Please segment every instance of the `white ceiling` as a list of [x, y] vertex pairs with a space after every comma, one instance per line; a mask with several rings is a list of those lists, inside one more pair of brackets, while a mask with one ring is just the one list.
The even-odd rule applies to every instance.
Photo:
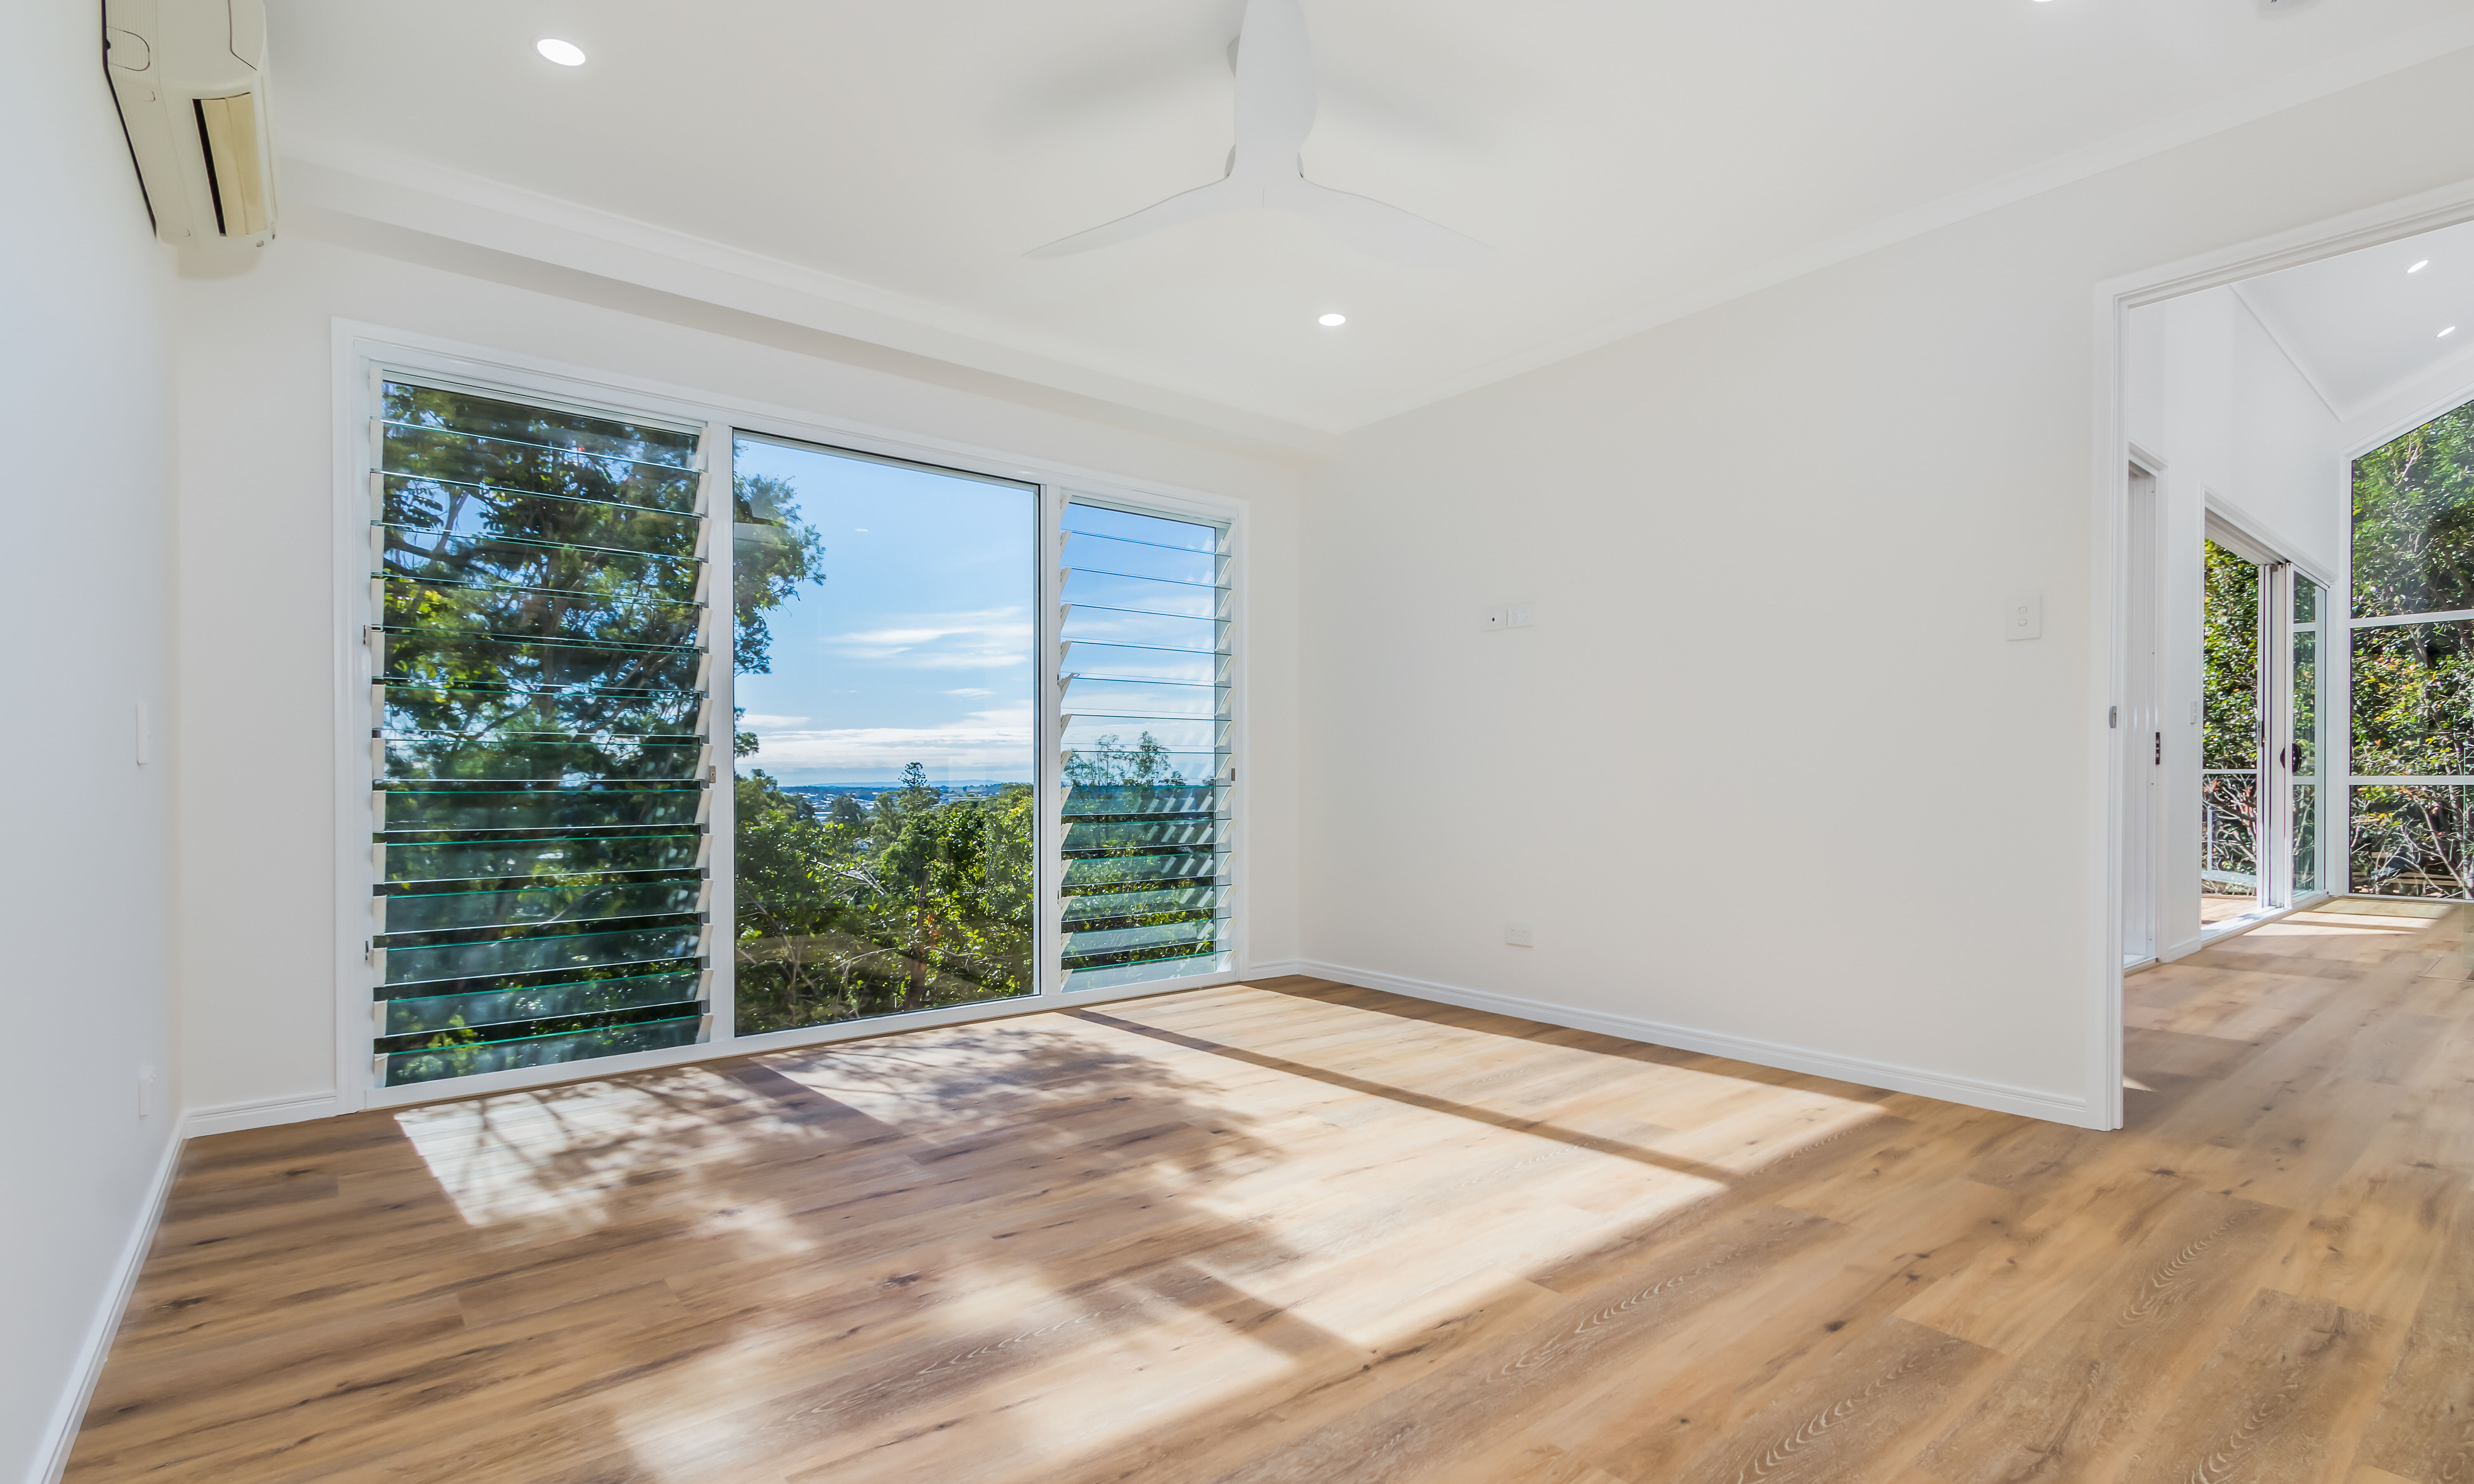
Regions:
[[2429, 380], [2455, 362], [2474, 362], [2474, 222], [2321, 260], [2245, 281], [2236, 289], [2340, 417], [2351, 419], [2386, 398]]
[[[1677, 312], [2474, 41], [2474, 11], [2462, 0], [1927, 0], [1869, 7], [1831, 0], [1679, 4], [1666, 0], [1303, 0], [1323, 79], [1323, 108], [1304, 161], [1313, 180], [1397, 204], [1502, 249], [1482, 272], [1399, 267], [1358, 255], [1295, 219], [1258, 211], [1207, 219], [1080, 257], [1031, 262], [1024, 251], [1219, 177], [1230, 141], [1229, 46], [1243, 0], [736, 0], [689, 7], [674, 0], [270, 0], [278, 144], [304, 180], [352, 175], [546, 220], [804, 288], [886, 318], [1307, 427], [1336, 431], [1611, 339]], [[544, 35], [580, 43], [589, 64], [560, 69], [532, 52]], [[1334, 308], [1351, 319], [1335, 332], [1314, 323]]]

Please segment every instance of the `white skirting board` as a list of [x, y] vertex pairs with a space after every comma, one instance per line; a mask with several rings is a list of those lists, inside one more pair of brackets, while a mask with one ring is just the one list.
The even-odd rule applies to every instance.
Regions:
[[83, 1418], [149, 1250], [180, 1162], [184, 1136], [176, 1130], [159, 1159], [137, 1218], [120, 1254], [113, 1277], [101, 1299], [47, 1427], [48, 1444], [35, 1458], [28, 1484], [57, 1484], [64, 1472]]
[[1354, 985], [1688, 1051], [1715, 1055], [1766, 1066], [2082, 1127], [2096, 1127], [2084, 1098], [1964, 1078], [1721, 1033], [1690, 1029], [1625, 1015], [1466, 988], [1344, 965], [1307, 961], [1298, 971]]
[[182, 1121], [182, 1137], [191, 1138], [333, 1116], [342, 1111], [339, 1096], [331, 1091], [188, 1110]]

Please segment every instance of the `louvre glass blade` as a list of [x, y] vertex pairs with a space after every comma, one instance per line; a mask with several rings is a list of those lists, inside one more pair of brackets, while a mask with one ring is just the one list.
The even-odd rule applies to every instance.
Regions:
[[389, 379], [383, 383], [381, 420], [395, 426], [444, 427], [459, 432], [693, 471], [697, 463], [697, 435], [684, 430], [634, 423], [622, 419], [495, 398], [472, 391]]
[[671, 870], [696, 867], [707, 841], [703, 834], [691, 832], [644, 832], [625, 836], [442, 840], [388, 843], [384, 847], [383, 880], [395, 883], [482, 880], [517, 882], [526, 878], [564, 879], [570, 876], [622, 871]]
[[699, 763], [704, 751], [701, 738], [514, 739], [469, 742], [459, 738], [382, 739], [383, 779], [556, 780], [578, 783], [593, 779], [693, 780], [700, 776]]
[[1193, 620], [1211, 620], [1221, 617], [1226, 594], [1225, 589], [1175, 583], [1093, 571], [1072, 570], [1063, 585], [1063, 601], [1079, 609], [1085, 607], [1144, 615], [1158, 615]]
[[605, 648], [583, 644], [514, 642], [473, 635], [416, 630], [386, 636], [384, 683], [416, 686], [486, 686], [526, 691], [579, 690], [604, 693], [658, 694], [695, 691], [704, 657], [691, 649]]
[[673, 927], [577, 933], [566, 936], [390, 949], [384, 953], [386, 985], [410, 985], [588, 969], [624, 963], [641, 963], [693, 958], [699, 951], [702, 934], [697, 927]]
[[1234, 955], [1224, 950], [1136, 961], [1097, 967], [1069, 968], [1064, 980], [1067, 993], [1154, 984], [1234, 970]]
[[389, 894], [385, 901], [385, 930], [388, 935], [487, 927], [543, 926], [597, 919], [690, 913], [698, 910], [705, 883], [691, 879], [664, 883], [603, 884]]
[[500, 790], [471, 790], [444, 792], [393, 789], [383, 791], [379, 829], [390, 834], [418, 831], [490, 830], [530, 831], [554, 828], [679, 825], [695, 823], [705, 801], [702, 789], [645, 791], [599, 789], [517, 792]]
[[395, 627], [421, 626], [436, 631], [505, 637], [596, 641], [630, 645], [689, 646], [697, 644], [706, 610], [700, 604], [633, 597], [624, 589], [617, 593], [488, 584], [456, 584], [380, 574], [380, 623]]
[[1064, 951], [1068, 967], [1087, 966], [1105, 961], [1122, 961], [1128, 958], [1162, 956], [1172, 951], [1179, 953], [1200, 952], [1213, 945], [1222, 927], [1222, 918], [1205, 917], [1173, 923], [1070, 932], [1065, 935]]
[[441, 1032], [442, 1045], [429, 1049], [402, 1052], [385, 1057], [385, 1083], [391, 1086], [604, 1058], [693, 1044], [699, 1037], [702, 1014], [690, 1015], [603, 1026], [577, 1032], [551, 1033], [508, 1040], [456, 1044]]
[[1089, 532], [1068, 532], [1064, 549], [1065, 566], [1074, 571], [1091, 570], [1105, 571], [1123, 575], [1202, 586], [1225, 586], [1225, 561], [1216, 550], [1181, 548]]
[[588, 593], [599, 586], [622, 586], [640, 601], [695, 602], [702, 559], [536, 540], [522, 537], [475, 538], [380, 525], [380, 578], [469, 587], [507, 587]]
[[1138, 645], [1076, 642], [1066, 645], [1062, 671], [1065, 675], [1126, 680], [1153, 680], [1191, 685], [1208, 685], [1226, 681], [1226, 669], [1220, 654], [1211, 650], [1166, 649]]
[[1067, 897], [1060, 925], [1068, 933], [1167, 925], [1227, 915], [1225, 889], [1218, 887], [1168, 888], [1157, 890], [1093, 893]]
[[384, 424], [381, 470], [393, 477], [431, 484], [507, 487], [687, 512], [693, 511], [701, 483], [696, 470], [425, 426]]
[[630, 976], [462, 994], [401, 998], [382, 1002], [382, 1035], [399, 1036], [442, 1031], [487, 1028], [563, 1017], [594, 1015], [650, 1007], [694, 1004], [700, 992], [701, 974]]
[[1176, 819], [1067, 823], [1062, 848], [1069, 858], [1108, 854], [1156, 853], [1166, 850], [1191, 851], [1214, 848], [1222, 839], [1223, 823], [1214, 817]]
[[695, 557], [703, 522], [692, 513], [535, 490], [382, 474], [378, 523], [424, 546], [433, 537], [450, 535], [477, 544], [510, 538], [616, 551], [638, 551], [676, 558]]
[[429, 737], [464, 738], [509, 733], [601, 733], [624, 735], [680, 734], [696, 730], [702, 718], [704, 696], [695, 691], [646, 694], [632, 691], [604, 692], [589, 690], [541, 691], [389, 683], [382, 692], [380, 719], [383, 730], [406, 740]]
[[1206, 684], [1180, 684], [1134, 679], [1129, 680], [1075, 675], [1068, 680], [1064, 690], [1064, 708], [1073, 715], [1096, 714], [1119, 717], [1154, 717], [1187, 718], [1217, 718], [1224, 713], [1228, 688]]
[[1224, 544], [1224, 532], [1219, 525], [1130, 511], [1075, 500], [1067, 505], [1062, 525], [1074, 541], [1093, 536], [1145, 544], [1168, 550], [1217, 553]]
[[[1162, 718], [1138, 716], [1069, 714], [1062, 742], [1066, 748], [1095, 758], [1105, 756], [1113, 749], [1124, 749], [1131, 756], [1140, 751], [1147, 737], [1155, 747], [1176, 754], [1208, 754], [1218, 751], [1225, 743], [1227, 723], [1215, 718]], [[1182, 776], [1174, 781], [1194, 781]]]
[[1225, 622], [1210, 618], [1189, 617], [1084, 605], [1068, 608], [1064, 616], [1060, 637], [1067, 643], [1152, 647], [1214, 654], [1223, 646], [1227, 627]]
[[1068, 823], [1078, 819], [1142, 818], [1168, 815], [1207, 815], [1225, 813], [1229, 790], [1224, 785], [1207, 783], [1192, 785], [1076, 785], [1067, 790], [1062, 812]]

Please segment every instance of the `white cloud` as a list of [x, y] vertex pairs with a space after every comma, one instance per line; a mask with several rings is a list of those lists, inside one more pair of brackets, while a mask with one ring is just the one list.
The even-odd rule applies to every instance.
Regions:
[[958, 696], [974, 697], [991, 695], [993, 692], [985, 688], [962, 688], [946, 691], [940, 693]]
[[844, 658], [885, 662], [914, 669], [990, 669], [1029, 663], [1036, 629], [1020, 607], [1002, 609], [915, 616], [901, 624], [831, 636], [822, 641]]
[[780, 716], [751, 713], [737, 718], [741, 729], [757, 731], [784, 731], [803, 725], [809, 721], [810, 718]]

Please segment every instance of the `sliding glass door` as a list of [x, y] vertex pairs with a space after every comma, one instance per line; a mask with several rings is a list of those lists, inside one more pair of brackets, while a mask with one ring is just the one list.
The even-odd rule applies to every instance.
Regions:
[[2245, 915], [2261, 908], [2262, 798], [2263, 568], [2212, 540], [2204, 545], [2203, 594], [2203, 684], [2201, 707], [2201, 815], [2200, 915], [2203, 928]]
[[2219, 931], [2325, 891], [2318, 823], [2324, 766], [2319, 745], [2320, 617], [2327, 602], [2324, 588], [2292, 565], [2253, 547], [2238, 550], [2229, 538], [2206, 540], [2203, 550], [2199, 903], [2202, 933]]

